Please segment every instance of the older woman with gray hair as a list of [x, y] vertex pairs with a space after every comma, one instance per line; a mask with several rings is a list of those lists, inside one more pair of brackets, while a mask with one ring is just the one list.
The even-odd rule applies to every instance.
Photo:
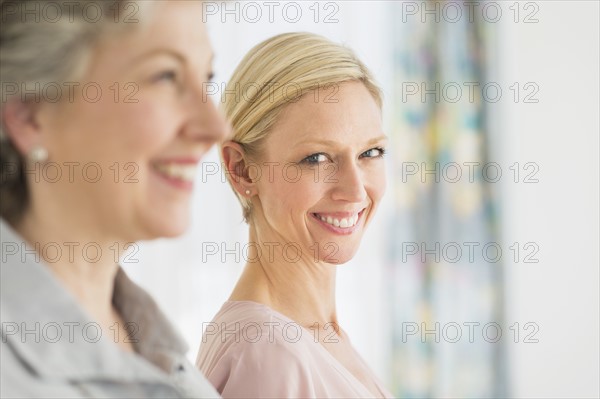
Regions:
[[189, 207], [196, 166], [204, 154], [227, 134], [227, 124], [206, 95], [205, 84], [211, 77], [212, 51], [202, 19], [202, 2], [172, 1], [107, 1], [55, 2], [23, 1], [1, 1], [0, 50], [2, 96], [1, 107], [1, 276], [1, 397], [214, 397], [218, 394], [185, 357], [187, 348], [150, 296], [131, 281], [119, 266], [119, 258], [139, 240], [178, 236], [190, 222]]

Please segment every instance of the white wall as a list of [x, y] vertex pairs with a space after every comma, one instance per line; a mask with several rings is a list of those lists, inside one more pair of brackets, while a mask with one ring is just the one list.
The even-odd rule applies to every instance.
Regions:
[[499, 39], [498, 72], [503, 88], [515, 82], [535, 82], [539, 85], [538, 104], [506, 101], [494, 109], [501, 113], [496, 125], [494, 150], [504, 164], [535, 162], [539, 165], [538, 184], [516, 184], [505, 178], [501, 187], [503, 236], [506, 243], [534, 241], [539, 245], [538, 263], [516, 263], [506, 265], [506, 288], [507, 322], [536, 322], [539, 326], [538, 343], [509, 344], [508, 372], [512, 382], [512, 393], [517, 397], [599, 397], [599, 238], [598, 234], [599, 130], [599, 6], [597, 1], [538, 1], [537, 24], [514, 23], [510, 18], [503, 19]]

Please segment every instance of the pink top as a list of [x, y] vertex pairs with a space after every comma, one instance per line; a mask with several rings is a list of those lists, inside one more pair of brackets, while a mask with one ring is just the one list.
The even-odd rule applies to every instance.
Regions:
[[[210, 324], [206, 326], [196, 364], [224, 398], [360, 398], [373, 397], [370, 391], [315, 339], [316, 332], [305, 329], [287, 317], [263, 304], [249, 301], [227, 301]], [[372, 377], [382, 394], [389, 398], [393, 397], [382, 385], [374, 374]], [[361, 357], [357, 354], [361, 362], [365, 364]]]

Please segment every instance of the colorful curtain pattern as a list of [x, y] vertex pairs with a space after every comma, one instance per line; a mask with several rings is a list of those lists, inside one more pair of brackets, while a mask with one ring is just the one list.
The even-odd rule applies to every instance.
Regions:
[[[506, 336], [496, 342], [498, 329], [506, 330], [502, 322], [502, 261], [494, 253], [498, 241], [490, 183], [481, 177], [487, 161], [486, 132], [486, 104], [482, 99], [481, 87], [485, 82], [485, 57], [491, 28], [476, 14], [469, 20], [465, 2], [454, 3], [462, 12], [462, 19], [452, 22], [442, 16], [437, 23], [434, 14], [412, 14], [408, 15], [406, 5], [398, 1], [393, 5], [395, 53], [394, 123], [390, 149], [393, 164], [395, 213], [390, 230], [389, 278], [392, 312], [393, 335], [392, 368], [393, 392], [399, 397], [502, 397], [506, 395], [502, 344]], [[413, 2], [418, 7], [434, 10], [444, 2]]]

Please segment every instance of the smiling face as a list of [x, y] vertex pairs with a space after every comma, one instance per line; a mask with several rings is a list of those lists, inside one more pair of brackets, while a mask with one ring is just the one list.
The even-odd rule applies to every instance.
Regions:
[[[347, 82], [339, 85], [339, 91], [332, 97], [337, 102], [323, 102], [327, 95], [314, 96], [310, 93], [297, 102], [286, 106], [275, 125], [262, 145], [260, 159], [255, 161], [262, 169], [261, 176], [256, 183], [258, 195], [253, 199], [253, 220], [259, 232], [267, 229], [269, 235], [274, 235], [286, 242], [293, 242], [299, 245], [303, 253], [317, 260], [333, 263], [345, 263], [354, 256], [366, 227], [371, 220], [385, 190], [385, 171], [382, 157], [386, 140], [382, 129], [381, 112], [372, 96], [361, 82]], [[315, 243], [319, 245], [318, 252]]]
[[[57, 182], [40, 186], [31, 183], [33, 204], [50, 199], [72, 207], [72, 217], [93, 224], [93, 228], [121, 239], [137, 240], [182, 234], [190, 221], [189, 206], [196, 166], [204, 154], [226, 134], [226, 124], [210, 99], [206, 97], [206, 83], [211, 77], [212, 49], [202, 19], [202, 2], [165, 1], [158, 3], [146, 23], [118, 36], [107, 36], [95, 49], [86, 74], [75, 89], [72, 101], [64, 100], [56, 104], [43, 104], [37, 116], [41, 134], [41, 143], [48, 151], [51, 161], [63, 166], [63, 177]], [[97, 94], [93, 86], [86, 91], [80, 89], [91, 82], [103, 91], [98, 101], [90, 101]], [[73, 178], [67, 180], [65, 162], [75, 162]], [[99, 168], [102, 177], [96, 177]]]

